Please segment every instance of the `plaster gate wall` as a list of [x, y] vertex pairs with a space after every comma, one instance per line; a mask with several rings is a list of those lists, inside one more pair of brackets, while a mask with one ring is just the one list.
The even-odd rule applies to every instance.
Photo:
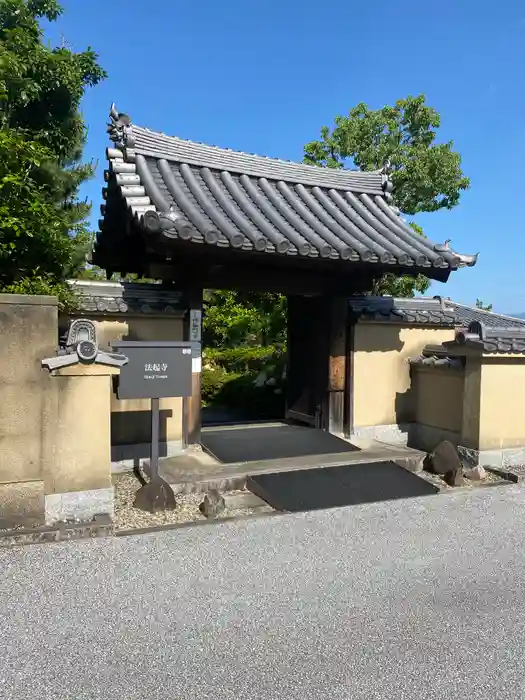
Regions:
[[57, 345], [57, 335], [58, 301], [53, 297], [0, 294], [0, 519], [15, 521], [19, 518], [41, 520], [44, 510], [44, 473], [52, 460], [54, 435], [53, 426], [53, 387], [49, 375], [41, 370], [41, 359], [53, 355]]
[[463, 367], [458, 367], [446, 365], [432, 365], [416, 364], [411, 366], [412, 389], [415, 399], [415, 425], [412, 430], [411, 441], [412, 446], [429, 451], [435, 448], [439, 441], [446, 439], [457, 445], [461, 443], [462, 438], [464, 411], [465, 372]]
[[416, 421], [416, 398], [411, 386], [409, 359], [414, 356], [420, 354], [427, 344], [439, 344], [454, 338], [454, 329], [431, 326], [406, 326], [392, 322], [378, 323], [366, 321], [356, 323], [354, 327], [352, 379], [353, 388], [351, 392], [353, 427], [352, 434], [358, 437], [383, 438], [396, 442], [407, 442], [407, 425]]

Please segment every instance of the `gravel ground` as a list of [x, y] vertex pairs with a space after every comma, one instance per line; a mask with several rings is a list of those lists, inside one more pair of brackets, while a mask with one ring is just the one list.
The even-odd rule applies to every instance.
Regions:
[[503, 488], [459, 489], [445, 498], [423, 497], [324, 511], [222, 521], [211, 527], [192, 527], [133, 536], [0, 550], [0, 637], [3, 641], [0, 677], [0, 698], [14, 700], [350, 700], [523, 700], [525, 696], [525, 527], [525, 488], [513, 485]]
[[[139, 529], [166, 525], [179, 524], [208, 520], [199, 512], [199, 504], [203, 501], [204, 493], [176, 495], [177, 509], [173, 511], [166, 511], [153, 514], [133, 508], [134, 497], [141, 484], [134, 473], [115, 474], [112, 481], [115, 488], [115, 512], [114, 521], [116, 530], [124, 530]], [[275, 512], [269, 505], [263, 507], [239, 509], [231, 509], [227, 507], [219, 517], [221, 519], [264, 513]], [[247, 491], [236, 491], [228, 492], [233, 495], [241, 495]]]

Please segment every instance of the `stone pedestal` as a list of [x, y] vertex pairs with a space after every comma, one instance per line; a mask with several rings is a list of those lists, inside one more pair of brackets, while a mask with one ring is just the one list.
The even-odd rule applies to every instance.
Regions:
[[98, 365], [83, 365], [79, 364], [57, 370], [52, 375], [52, 407], [48, 430], [54, 430], [53, 440], [44, 438], [44, 444], [49, 446], [45, 453], [44, 468], [45, 518], [47, 524], [70, 520], [91, 520], [95, 515], [104, 514], [112, 516], [114, 497], [111, 479], [111, 445], [110, 428], [112, 377], [119, 374], [119, 369]]

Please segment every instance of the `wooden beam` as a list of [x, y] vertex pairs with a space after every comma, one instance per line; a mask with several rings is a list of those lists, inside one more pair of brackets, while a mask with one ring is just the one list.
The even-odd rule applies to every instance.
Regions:
[[354, 427], [354, 382], [355, 378], [354, 367], [354, 352], [356, 323], [349, 312], [349, 315], [346, 332], [345, 393], [344, 422], [344, 435], [348, 438], [352, 435]]
[[184, 266], [177, 264], [172, 265], [158, 264], [151, 265], [147, 274], [155, 278], [175, 281], [181, 289], [193, 284], [205, 289], [225, 289], [260, 292], [272, 292], [290, 295], [326, 294], [343, 296], [370, 290], [373, 285], [373, 276], [360, 270], [347, 270], [342, 274], [343, 270], [290, 269], [279, 267], [265, 266], [239, 262], [235, 265], [215, 266], [197, 265], [190, 261]]
[[347, 356], [346, 349], [347, 341], [346, 337], [348, 322], [348, 298], [338, 297], [327, 298], [327, 307], [326, 312], [329, 317], [329, 321], [328, 394], [328, 428], [331, 433], [344, 435], [346, 431], [345, 420], [345, 402], [346, 380], [347, 373], [346, 368]]
[[203, 292], [202, 288], [191, 287], [187, 291], [189, 302], [189, 311], [185, 320], [184, 339], [192, 342], [192, 396], [184, 400], [183, 410], [184, 414], [183, 419], [185, 430], [185, 437], [187, 445], [200, 445], [201, 441], [202, 411], [201, 383], [202, 361], [202, 302]]

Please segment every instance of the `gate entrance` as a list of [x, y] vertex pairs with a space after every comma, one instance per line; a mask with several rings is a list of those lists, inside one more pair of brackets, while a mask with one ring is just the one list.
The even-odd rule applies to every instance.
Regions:
[[108, 133], [115, 146], [107, 149], [108, 165], [100, 225], [91, 261], [105, 270], [110, 278], [117, 271], [123, 278], [129, 273], [170, 283], [192, 299], [184, 339], [193, 343], [192, 392], [185, 415], [190, 443], [200, 443], [201, 407], [201, 346], [200, 323], [203, 289], [232, 289], [284, 293], [289, 299], [288, 334], [288, 384], [285, 417], [337, 435], [347, 435], [351, 428], [348, 415], [348, 296], [369, 291], [383, 275], [419, 275], [445, 282], [453, 270], [475, 264], [477, 256], [462, 255], [415, 233], [391, 205], [392, 184], [386, 167], [378, 171], [358, 172], [288, 162], [182, 140], [133, 125], [131, 119], [111, 106]]
[[287, 396], [285, 417], [309, 426], [327, 430], [327, 406], [326, 395], [328, 384], [329, 325], [327, 321], [327, 313], [326, 300], [320, 296], [288, 296], [287, 337]]

